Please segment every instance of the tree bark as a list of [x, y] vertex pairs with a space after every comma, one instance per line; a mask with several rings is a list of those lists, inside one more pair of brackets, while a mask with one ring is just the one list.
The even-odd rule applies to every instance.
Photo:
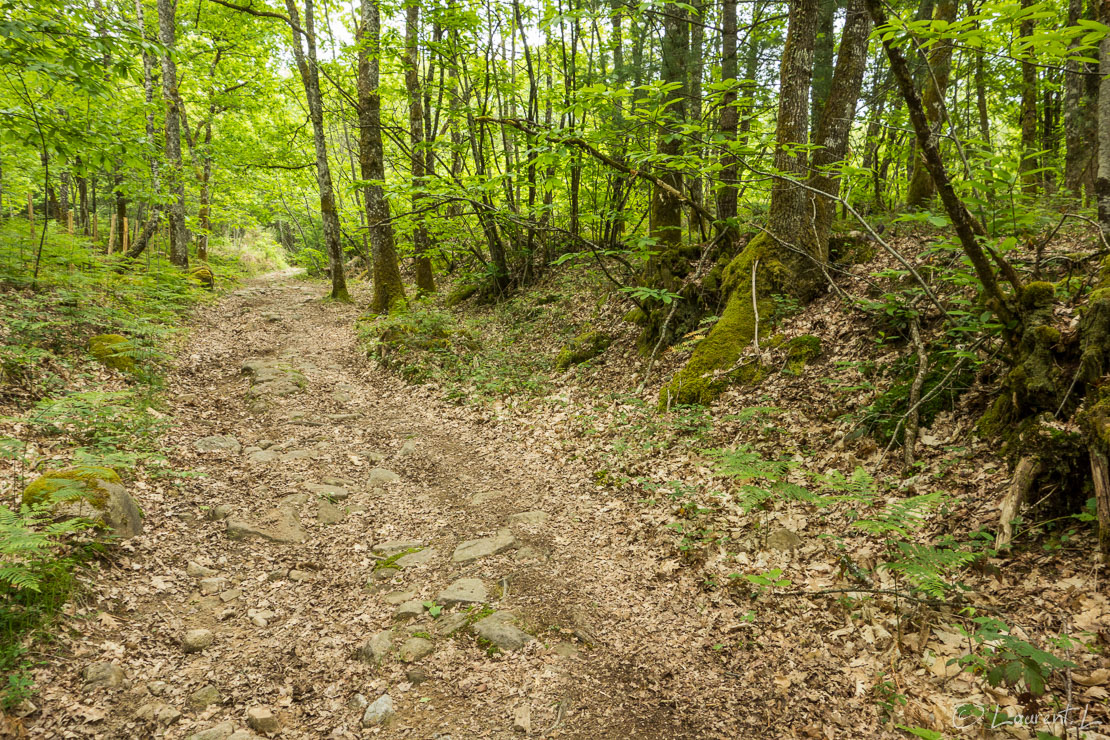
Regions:
[[812, 80], [811, 87], [811, 138], [815, 138], [825, 103], [830, 94], [834, 69], [835, 27], [834, 23], [840, 0], [820, 0], [819, 5]]
[[364, 193], [365, 208], [373, 258], [373, 296], [370, 309], [378, 313], [386, 313], [405, 298], [390, 218], [390, 205], [385, 196], [382, 184], [385, 179], [383, 145], [381, 131], [380, 65], [380, 9], [377, 0], [361, 0], [361, 34], [358, 63], [359, 133], [359, 161]]
[[[1110, 35], [1102, 39], [1100, 43], [1099, 66], [1100, 80], [1098, 99], [1098, 138], [1097, 173], [1095, 185], [1098, 219], [1104, 238], [1110, 239]], [[1106, 23], [1110, 22], [1110, 0], [1101, 0], [1101, 22]]]
[[[720, 184], [717, 196], [717, 216], [723, 230], [727, 232], [729, 241], [734, 243], [736, 234], [734, 221], [737, 215], [738, 180], [738, 160], [731, 149], [737, 137], [739, 115], [737, 107], [737, 0], [722, 0], [722, 35], [721, 82], [726, 86], [722, 96], [719, 128], [724, 139], [721, 160]], [[749, 44], [754, 48], [753, 40], [749, 37]]]
[[[952, 40], [943, 38], [932, 46], [928, 54], [928, 66], [931, 71], [927, 70], [923, 76], [921, 99], [929, 125], [935, 135], [942, 123], [943, 102], [951, 72]], [[912, 208], [922, 208], [937, 191], [928, 167], [922, 160], [922, 154], [918, 151], [915, 155], [911, 178], [907, 194], [907, 205]], [[934, 9], [934, 20], [943, 21], [949, 24], [955, 22], [957, 11], [955, 0], [938, 0]]]
[[[176, 46], [175, 3], [171, 0], [158, 0], [158, 7], [160, 39], [166, 51], [162, 59], [162, 90], [166, 108], [165, 125], [165, 151], [170, 170], [169, 188], [172, 198], [169, 208], [170, 242], [170, 262], [184, 268], [188, 267], [188, 246], [185, 221], [185, 199], [180, 136], [180, 113], [178, 109], [177, 80], [177, 69], [173, 56]], [[142, 243], [142, 239], [136, 239], [136, 246]]]
[[[871, 21], [863, 0], [850, 0], [835, 69], [813, 143], [817, 148], [813, 157], [810, 185], [835, 197], [839, 195], [839, 176], [829, 168], [845, 159], [848, 153], [849, 135], [857, 106], [867, 59], [867, 50]], [[814, 219], [815, 246], [818, 251], [817, 256], [822, 262], [827, 261], [827, 246], [836, 204], [834, 200], [809, 193]]]
[[[1022, 77], [1020, 113], [1021, 145], [1021, 159], [1019, 165], [1024, 192], [1028, 194], [1036, 193], [1038, 176], [1033, 172], [1039, 168], [1039, 162], [1036, 153], [1038, 149], [1037, 132], [1037, 67], [1027, 58], [1033, 51], [1028, 48], [1021, 63], [1021, 73]], [[1021, 37], [1030, 38], [1034, 34], [1035, 24], [1031, 18], [1025, 18], [1020, 25]], [[1028, 11], [1032, 8], [1033, 0], [1021, 0], [1022, 9]]]
[[[808, 141], [809, 98], [820, 0], [791, 0], [789, 28], [783, 54], [780, 79], [778, 116], [775, 136], [776, 146], [774, 161], [776, 171], [795, 179], [804, 180], [808, 174], [808, 158], [804, 147]], [[812, 231], [812, 215], [807, 192], [792, 183], [776, 179], [772, 187], [767, 229], [777, 240], [799, 246], [804, 253], [789, 249], [782, 249], [781, 259], [796, 279], [792, 292], [804, 300], [813, 296], [820, 284], [821, 274], [812, 261], [821, 259], [821, 250]]]
[[[1094, 190], [1099, 158], [1098, 114], [1099, 88], [1098, 64], [1069, 60], [1065, 75], [1064, 119], [1065, 137], [1065, 187], [1077, 195], [1083, 194], [1088, 201], [1094, 198]], [[1069, 0], [1068, 26], [1076, 26], [1081, 19], [1095, 20], [1097, 0], [1091, 0], [1085, 14], [1082, 0]], [[1073, 48], [1078, 46], [1080, 42], [1078, 38], [1071, 43]]]
[[326, 134], [323, 122], [322, 101], [317, 63], [314, 9], [313, 0], [305, 0], [304, 26], [302, 31], [296, 0], [285, 0], [286, 9], [293, 24], [293, 52], [305, 92], [313, 133], [322, 222], [332, 287], [329, 298], [340, 301], [351, 301], [346, 285], [344, 267], [344, 256], [340, 240], [340, 227], [328, 157]]
[[426, 196], [423, 108], [420, 89], [418, 44], [420, 0], [408, 0], [406, 11], [405, 84], [409, 100], [410, 163], [412, 183], [412, 208], [414, 214], [413, 244], [417, 291], [425, 294], [435, 292], [435, 283], [430, 259], [431, 243], [426, 227], [424, 216], [420, 211]]

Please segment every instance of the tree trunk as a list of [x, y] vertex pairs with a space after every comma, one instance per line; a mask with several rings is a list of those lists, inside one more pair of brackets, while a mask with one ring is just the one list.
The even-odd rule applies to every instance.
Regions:
[[[1097, 163], [1097, 174], [1094, 188], [1097, 201], [1098, 219], [1104, 238], [1110, 239], [1110, 35], [1101, 39], [1099, 59], [1099, 84], [1097, 111], [1098, 148]], [[1105, 23], [1110, 22], [1110, 0], [1102, 0], [1102, 14], [1101, 21]]]
[[[1099, 87], [1098, 64], [1069, 60], [1066, 67], [1064, 111], [1065, 145], [1065, 187], [1077, 195], [1083, 194], [1089, 202], [1094, 196], [1094, 187], [1099, 158], [1098, 115]], [[1094, 20], [1096, 0], [1091, 0], [1085, 15], [1083, 11], [1083, 0], [1069, 0], [1068, 26], [1076, 26], [1081, 19]], [[1072, 48], [1079, 46], [1080, 41], [1077, 37], [1072, 42]]]
[[417, 291], [425, 294], [435, 292], [435, 283], [430, 259], [431, 243], [426, 227], [424, 216], [421, 212], [426, 195], [423, 108], [420, 89], [418, 44], [420, 0], [408, 0], [406, 11], [405, 84], [409, 100], [410, 163], [412, 182], [412, 208], [414, 214], [413, 244]]
[[[293, 51], [305, 92], [313, 132], [321, 216], [332, 286], [329, 298], [340, 301], [351, 301], [346, 285], [344, 267], [344, 256], [340, 240], [340, 226], [328, 158], [326, 134], [323, 122], [322, 102], [317, 63], [314, 9], [313, 0], [305, 0], [304, 47], [298, 31], [293, 31]], [[290, 17], [296, 26], [301, 26], [296, 0], [284, 0]]]
[[361, 0], [361, 33], [358, 64], [359, 132], [359, 160], [361, 177], [364, 181], [364, 199], [373, 259], [373, 296], [370, 309], [378, 313], [386, 313], [405, 299], [390, 217], [390, 207], [382, 186], [385, 179], [383, 145], [381, 133], [380, 64], [380, 9], [377, 0]]
[[[847, 157], [850, 130], [858, 101], [867, 59], [867, 50], [871, 21], [863, 0], [850, 0], [835, 69], [821, 119], [817, 126], [813, 144], [819, 148], [814, 152], [812, 166], [814, 174], [810, 178], [810, 185], [835, 197], [839, 195], [839, 177], [829, 168]], [[814, 230], [819, 259], [827, 261], [827, 243], [835, 211], [836, 201], [809, 193], [814, 215]]]
[[[1038, 169], [1039, 163], [1036, 153], [1038, 149], [1037, 132], [1037, 67], [1026, 58], [1021, 61], [1022, 80], [1021, 89], [1020, 121], [1021, 137], [1021, 159], [1019, 165], [1024, 192], [1031, 195], [1037, 191], [1037, 176], [1034, 171]], [[1025, 18], [1020, 25], [1021, 37], [1030, 38], [1034, 34], [1035, 24], [1031, 18]], [[1023, 10], [1029, 11], [1033, 4], [1032, 0], [1022, 0], [1021, 5]], [[1032, 52], [1027, 50], [1026, 56]]]
[[[809, 95], [814, 56], [819, 0], [792, 0], [790, 4], [790, 19], [781, 68], [779, 105], [775, 139], [776, 145], [774, 164], [777, 171], [795, 179], [804, 180], [808, 174], [808, 158], [804, 147], [808, 140]], [[796, 279], [792, 293], [804, 300], [815, 295], [822, 274], [813, 265], [813, 259], [821, 260], [820, 248], [812, 231], [808, 193], [795, 184], [776, 179], [772, 186], [768, 223], [768, 229], [774, 238], [801, 248], [801, 254], [795, 249], [782, 249], [781, 259]]]
[[[176, 63], [173, 58], [176, 32], [175, 21], [175, 3], [171, 0], [158, 0], [160, 40], [167, 51], [162, 59], [162, 82], [163, 96], [166, 108], [165, 125], [165, 146], [166, 158], [170, 168], [169, 187], [172, 198], [169, 207], [170, 243], [170, 263], [184, 268], [188, 267], [188, 246], [185, 221], [185, 199], [180, 136], [180, 113], [178, 106]], [[136, 240], [137, 247], [142, 241]]]
[[[741, 353], [754, 341], [758, 345], [760, 317], [764, 318], [763, 331], [773, 310], [773, 293], [790, 293], [804, 300], [814, 295], [820, 273], [814, 266], [814, 244], [807, 192], [801, 186], [775, 178], [772, 190], [768, 231], [753, 238], [739, 255], [732, 259], [722, 274], [722, 290], [728, 298], [724, 309], [710, 333], [696, 347], [688, 363], [660, 390], [659, 407], [666, 410], [676, 404], [709, 403], [729, 382], [755, 380], [761, 376], [762, 367], [758, 358], [739, 364]], [[808, 159], [798, 146], [808, 141], [809, 96], [819, 0], [791, 0], [788, 31], [782, 62], [775, 159], [775, 169], [793, 179], [805, 180]], [[806, 254], [796, 254], [800, 247]]]
[[[696, 126], [700, 124], [702, 116], [702, 88], [704, 69], [703, 51], [706, 19], [707, 2], [694, 2], [695, 11], [690, 18], [689, 91], [686, 115], [691, 124]], [[691, 201], [699, 206], [703, 204], [704, 181], [696, 173], [689, 177], [688, 191]], [[688, 213], [689, 230], [693, 239], [698, 240], [699, 224], [703, 230], [709, 224], [701, 224], [696, 209], [691, 208]], [[695, 142], [701, 135], [695, 135], [694, 154], [700, 157], [702, 148]]]
[[834, 71], [835, 29], [834, 23], [840, 0], [820, 0], [819, 5], [811, 93], [811, 111], [810, 115], [811, 137], [816, 141], [815, 137], [825, 103], [830, 93]]
[[[932, 45], [928, 55], [928, 69], [924, 72], [921, 97], [930, 127], [935, 132], [939, 131], [942, 122], [943, 103], [950, 75], [952, 50], [952, 39], [943, 39]], [[917, 152], [914, 159], [914, 165], [907, 194], [907, 205], [912, 208], [921, 208], [932, 198], [937, 190], [928, 169], [922, 160], [921, 153]], [[934, 9], [934, 19], [949, 24], [955, 22], [957, 10], [955, 0], [938, 0]]]
[[[722, 96], [719, 128], [724, 139], [720, 165], [720, 182], [717, 198], [717, 216], [723, 230], [727, 232], [729, 241], [734, 242], [736, 237], [735, 220], [737, 216], [738, 180], [738, 160], [730, 149], [737, 137], [738, 123], [737, 94], [735, 86], [737, 82], [737, 0], [723, 0], [722, 11], [722, 34], [721, 83], [726, 86]], [[749, 36], [749, 48], [754, 48], [754, 41]]]
[[198, 220], [199, 232], [197, 246], [197, 259], [205, 262], [208, 258], [208, 248], [211, 231], [211, 184], [212, 158], [210, 154], [210, 148], [212, 133], [211, 119], [206, 122], [202, 156], [202, 168], [200, 178], [200, 194]]

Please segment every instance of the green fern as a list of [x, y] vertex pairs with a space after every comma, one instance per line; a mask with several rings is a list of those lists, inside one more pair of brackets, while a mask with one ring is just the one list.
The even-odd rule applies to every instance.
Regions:
[[821, 497], [802, 486], [787, 480], [791, 472], [797, 467], [797, 462], [787, 459], [768, 460], [745, 444], [733, 449], [713, 449], [705, 452], [716, 461], [716, 474], [734, 479], [739, 485], [736, 494], [737, 504], [745, 511], [750, 511], [773, 499], [804, 501], [820, 505], [824, 503]]
[[944, 503], [948, 497], [942, 492], [932, 492], [894, 501], [879, 515], [869, 518], [864, 518], [855, 522], [855, 526], [877, 535], [897, 535], [904, 538], [920, 528], [927, 520], [929, 514]]
[[884, 563], [879, 567], [901, 573], [915, 589], [937, 599], [944, 599], [952, 591], [958, 588], [959, 584], [951, 581], [951, 575], [969, 566], [981, 556], [977, 553], [931, 546], [931, 545], [897, 541], [896, 546], [900, 556], [893, 560]]
[[46, 501], [33, 505], [23, 504], [18, 512], [0, 503], [0, 584], [14, 590], [39, 591], [46, 568], [57, 560], [68, 536], [92, 526], [92, 521], [82, 518], [57, 519], [55, 513], [56, 504], [85, 495], [82, 486], [70, 485], [58, 490]]

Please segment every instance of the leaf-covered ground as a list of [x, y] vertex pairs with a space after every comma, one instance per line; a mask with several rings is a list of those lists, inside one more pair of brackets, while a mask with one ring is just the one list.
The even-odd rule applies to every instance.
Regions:
[[[250, 736], [268, 710], [286, 737], [660, 737], [908, 737], [901, 724], [924, 736], [1036, 736], [1018, 723], [991, 731], [953, 714], [961, 706], [1000, 707], [1011, 715], [1051, 709], [1053, 701], [1088, 708], [1088, 722], [1107, 720], [1105, 648], [1110, 611], [1093, 559], [1091, 531], [1079, 523], [1027, 536], [1012, 559], [989, 554], [978, 531], [994, 527], [1008, 471], [993, 449], [967, 434], [978, 400], [975, 388], [941, 411], [922, 436], [919, 466], [906, 478], [897, 457], [859, 429], [859, 407], [870, 404], [905, 347], [882, 346], [828, 298], [782, 324], [783, 335], [821, 334], [824, 353], [792, 375], [774, 371], [756, 388], [730, 390], [711, 410], [654, 411], [658, 384], [681, 360], [681, 349], [664, 356], [641, 391], [628, 380], [644, 363], [631, 350], [618, 296], [571, 299], [554, 283], [493, 309], [473, 309], [459, 334], [433, 321], [435, 339], [398, 366], [396, 348], [371, 347], [389, 366], [370, 360], [355, 328], [358, 308], [315, 301], [322, 288], [281, 274], [253, 283], [199, 313], [189, 342], [166, 386], [168, 430], [160, 443], [173, 477], [136, 473], [129, 485], [145, 514], [145, 531], [84, 573], [81, 597], [70, 603], [55, 642], [36, 648], [38, 695], [22, 720], [34, 737]], [[971, 653], [989, 663], [1018, 643], [1053, 653], [1075, 667], [1048, 672], [1045, 696], [1034, 698], [1021, 680], [996, 686], [948, 661]], [[619, 338], [595, 361], [560, 373], [553, 360], [568, 339], [589, 328], [609, 330]], [[908, 557], [901, 544], [975, 556], [930, 565], [939, 582], [921, 587], [920, 572], [881, 566]], [[499, 648], [475, 624], [496, 610], [529, 638], [521, 649]], [[462, 578], [479, 580], [485, 592], [472, 606], [435, 604], [443, 589]], [[304, 379], [287, 395], [267, 394], [250, 359]], [[455, 563], [456, 547], [472, 539], [503, 537], [495, 554]], [[1006, 624], [984, 647], [959, 631], [987, 635], [970, 617], [995, 617]], [[242, 448], [197, 452], [196, 442], [214, 436], [232, 436]], [[103, 662], [121, 669], [120, 681], [89, 682], [88, 668]], [[365, 708], [388, 694], [396, 716], [378, 725]], [[388, 630], [393, 642], [378, 665], [366, 643]], [[431, 654], [407, 663], [416, 639], [431, 642]], [[211, 632], [211, 645], [192, 651], [195, 629]], [[777, 368], [787, 360], [768, 347], [764, 362]]]

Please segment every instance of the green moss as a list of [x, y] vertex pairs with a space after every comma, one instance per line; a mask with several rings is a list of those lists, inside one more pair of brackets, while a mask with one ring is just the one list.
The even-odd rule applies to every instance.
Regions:
[[774, 304], [770, 294], [785, 280], [787, 271], [774, 254], [774, 244], [770, 237], [762, 233], [751, 240], [745, 249], [732, 260], [724, 272], [724, 286], [729, 295], [725, 310], [706, 338], [699, 342], [687, 364], [660, 390], [659, 405], [662, 410], [680, 404], [708, 404], [731, 382], [737, 381], [749, 383], [762, 379], [764, 370], [752, 367], [734, 368], [741, 353], [752, 341], [756, 332], [751, 285], [752, 266], [758, 261], [756, 281], [756, 302], [762, 327], [770, 327]]
[[60, 491], [80, 487], [90, 502], [97, 507], [103, 507], [107, 493], [99, 484], [101, 481], [117, 485], [121, 483], [119, 475], [111, 468], [95, 466], [77, 466], [69, 469], [47, 472], [28, 485], [24, 490], [22, 496], [23, 503], [30, 505], [46, 501]]
[[448, 307], [453, 307], [468, 299], [480, 291], [482, 287], [480, 283], [467, 283], [455, 287], [447, 296], [444, 303]]
[[374, 564], [373, 571], [376, 572], [380, 570], [391, 569], [397, 569], [396, 562], [406, 555], [418, 552], [424, 549], [423, 547], [414, 547], [393, 554], [388, 557], [378, 561]]
[[646, 314], [639, 308], [634, 308], [624, 315], [623, 320], [630, 323], [641, 324], [646, 320]]
[[92, 356], [104, 365], [124, 372], [133, 373], [137, 370], [137, 364], [132, 356], [126, 352], [131, 349], [131, 341], [122, 335], [114, 334], [95, 335], [89, 339], [89, 351]]
[[189, 273], [190, 279], [198, 283], [204, 287], [210, 290], [214, 289], [215, 278], [211, 269], [207, 264], [203, 264], [190, 268]]
[[[910, 393], [917, 366], [908, 364], [896, 376], [890, 388], [876, 399], [865, 411], [865, 423], [869, 424], [875, 437], [884, 442], [888, 441], [897, 429], [897, 438], [901, 441], [904, 429], [904, 422], [900, 423], [908, 410]], [[975, 374], [972, 370], [965, 368], [955, 373], [944, 389], [919, 406], [919, 422], [922, 427], [928, 427], [942, 410], [953, 407], [959, 397], [974, 382]], [[948, 374], [954, 359], [942, 356], [940, 360], [932, 358], [934, 365], [925, 378], [920, 396], [925, 399]]]
[[555, 364], [557, 369], [562, 370], [594, 358], [603, 353], [609, 346], [612, 340], [608, 335], [597, 331], [589, 331], [576, 337], [566, 346], [561, 350], [557, 356]]
[[786, 342], [786, 362], [783, 370], [783, 374], [798, 375], [803, 368], [819, 356], [822, 350], [821, 338], [813, 335], [802, 335], [791, 339]]
[[1055, 298], [1055, 286], [1049, 282], [1040, 281], [1027, 284], [1022, 291], [1021, 301], [1023, 309], [1030, 310], [1046, 307], [1051, 304]]

